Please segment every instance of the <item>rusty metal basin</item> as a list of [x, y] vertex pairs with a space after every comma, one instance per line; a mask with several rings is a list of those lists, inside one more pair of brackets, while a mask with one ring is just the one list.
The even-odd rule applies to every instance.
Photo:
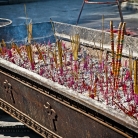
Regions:
[[[58, 84], [47, 79], [42, 77], [39, 75], [0, 58], [0, 109], [6, 112], [39, 134], [43, 137], [50, 138], [118, 138], [133, 137], [137, 137], [138, 129], [138, 122], [134, 120], [126, 115], [119, 113], [115, 112], [107, 107], [103, 107], [103, 105], [96, 102], [87, 98], [82, 97], [81, 94], [74, 93], [65, 87]], [[57, 37], [61, 37], [67, 40], [70, 33], [70, 30], [75, 28], [76, 32], [84, 32], [86, 35], [81, 36], [82, 41], [81, 43], [87, 46], [92, 46], [88, 43], [90, 38], [85, 36], [89, 36], [94, 37], [96, 34], [97, 38], [101, 32], [94, 30], [64, 24], [55, 22], [56, 34]], [[25, 38], [27, 34], [24, 24], [20, 26], [11, 26], [0, 29], [3, 33], [0, 36], [2, 38], [9, 42], [13, 39], [18, 43], [23, 43]], [[55, 41], [54, 37], [50, 23], [40, 23], [32, 25], [34, 26], [33, 36], [36, 41], [45, 41], [50, 38], [53, 42]], [[110, 34], [108, 33], [104, 35], [106, 36], [105, 45], [108, 46], [109, 42], [108, 43]], [[135, 38], [127, 37], [126, 40], [132, 40]], [[135, 42], [138, 41], [136, 38]], [[11, 33], [13, 34], [11, 37]]]

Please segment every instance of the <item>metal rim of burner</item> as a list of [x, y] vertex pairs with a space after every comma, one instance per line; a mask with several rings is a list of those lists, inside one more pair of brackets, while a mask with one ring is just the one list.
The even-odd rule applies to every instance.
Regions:
[[4, 18], [0, 18], [0, 27], [2, 27], [12, 24], [12, 21], [9, 19]]

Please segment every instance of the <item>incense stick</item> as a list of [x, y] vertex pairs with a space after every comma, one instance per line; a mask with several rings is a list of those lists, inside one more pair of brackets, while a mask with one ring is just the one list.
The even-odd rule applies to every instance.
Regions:
[[12, 43], [12, 47], [15, 48], [21, 59], [23, 60], [23, 58], [18, 47], [15, 43]]
[[138, 94], [138, 59], [135, 59], [134, 62], [134, 90], [135, 94]]
[[111, 45], [112, 59], [112, 72], [114, 72], [115, 68], [115, 62], [114, 59], [115, 61], [114, 48], [114, 39], [113, 26], [113, 21], [110, 21], [110, 35]]
[[31, 43], [32, 35], [32, 24], [31, 21], [28, 25], [27, 21], [27, 17], [28, 19], [26, 8], [26, 4], [24, 4], [24, 8], [26, 19], [26, 26], [28, 37], [28, 42]]
[[36, 47], [39, 53], [40, 58], [40, 60], [41, 58], [46, 66], [46, 61], [44, 59], [41, 51], [39, 47], [38, 46], [37, 44]]
[[115, 67], [114, 74], [115, 78], [117, 75], [117, 67], [119, 60], [118, 62], [119, 56], [119, 50], [120, 44], [121, 30], [123, 22], [122, 24], [122, 21], [119, 25], [118, 30], [118, 37], [117, 44], [116, 57]]
[[57, 41], [58, 50], [58, 54], [59, 58], [60, 66], [62, 69], [62, 41], [60, 40]]

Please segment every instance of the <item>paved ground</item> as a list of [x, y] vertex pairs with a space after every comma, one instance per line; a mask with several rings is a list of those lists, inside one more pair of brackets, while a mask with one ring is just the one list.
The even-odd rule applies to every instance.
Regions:
[[[43, 22], [47, 21], [51, 18], [55, 21], [63, 22], [65, 23], [76, 24], [77, 19], [82, 3], [83, 0], [73, 0], [75, 1], [65, 0], [40, 0], [39, 2], [29, 3], [26, 4], [27, 12], [27, 17], [33, 20], [33, 22]], [[115, 27], [117, 27], [120, 21], [117, 5], [95, 5], [87, 4], [86, 6], [85, 4], [80, 20], [79, 25], [82, 26], [94, 28], [99, 29], [101, 29], [101, 25], [102, 15], [104, 15], [105, 19], [105, 29], [109, 29], [109, 21], [113, 19]], [[14, 25], [21, 24], [25, 23], [25, 19], [24, 4], [14, 4], [16, 5], [12, 5], [0, 6], [0, 18], [8, 18], [12, 20]], [[124, 19], [127, 23], [127, 28], [138, 30], [138, 24], [137, 26], [138, 20], [138, 11], [128, 10], [127, 11], [124, 7], [122, 11], [123, 13]], [[106, 0], [99, 0], [102, 1], [108, 1]], [[113, 1], [115, 0], [111, 0], [109, 1]]]
[[22, 138], [20, 137], [25, 138], [41, 138], [41, 136], [40, 136], [31, 130], [29, 128], [27, 132], [23, 130], [24, 131], [18, 132], [12, 132], [16, 130], [12, 128], [10, 131], [5, 132], [7, 131], [2, 132], [4, 131], [1, 131], [2, 127], [6, 127], [9, 126], [7, 127], [11, 126], [16, 127], [14, 126], [18, 127], [16, 126], [23, 128], [23, 124], [19, 122], [18, 121], [7, 114], [0, 110], [0, 138]]
[[[72, 24], [76, 24], [77, 19], [82, 3], [83, 0], [41, 0], [38, 2], [30, 3], [26, 3], [27, 15], [27, 17], [33, 21], [34, 22], [44, 22], [49, 21], [50, 17], [54, 21], [62, 22]], [[104, 27], [105, 29], [109, 29], [109, 21], [112, 20], [114, 21], [114, 26], [117, 27], [120, 21], [118, 10], [116, 5], [85, 5], [81, 16], [80, 21], [78, 25], [97, 29], [101, 29], [102, 21], [102, 16], [103, 14], [105, 19], [105, 23]], [[12, 20], [13, 24], [13, 25], [24, 24], [26, 21], [26, 17], [24, 9], [24, 4], [16, 4], [14, 5], [1, 5], [0, 8], [0, 18], [7, 18]], [[126, 10], [126, 8], [122, 7], [122, 11], [124, 18], [124, 19], [127, 24], [127, 28], [129, 28], [137, 33], [138, 33], [138, 11], [132, 10]], [[4, 136], [0, 135], [0, 138], [9, 138], [8, 136]], [[0, 125], [2, 122], [2, 120], [0, 120]], [[102, 1], [107, 1], [105, 0], [99, 0]], [[114, 0], [109, 0], [112, 1]]]

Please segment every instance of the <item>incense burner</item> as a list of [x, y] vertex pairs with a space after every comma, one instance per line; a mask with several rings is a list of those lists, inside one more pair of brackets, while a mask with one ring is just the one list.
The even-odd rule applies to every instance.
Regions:
[[[54, 22], [56, 33], [53, 35], [51, 24], [49, 23], [38, 23], [33, 25], [33, 44], [36, 45], [41, 43], [40, 49], [36, 47], [33, 50], [35, 63], [29, 57], [27, 64], [23, 67], [21, 62], [25, 62], [26, 57], [30, 56], [28, 51], [28, 56], [22, 53], [23, 61], [18, 60], [13, 63], [9, 59], [10, 55], [8, 52], [8, 58], [3, 55], [0, 59], [0, 72], [1, 76], [0, 81], [0, 89], [1, 93], [0, 98], [0, 108], [44, 137], [83, 137], [133, 137], [137, 135], [138, 131], [137, 125], [138, 121], [137, 119], [123, 112], [123, 108], [120, 112], [111, 107], [114, 103], [119, 108], [121, 108], [116, 101], [109, 104], [100, 100], [105, 98], [105, 102], [107, 97], [102, 98], [97, 96], [100, 93], [106, 96], [106, 89], [99, 84], [108, 85], [105, 83], [99, 83], [105, 80], [106, 76], [100, 77], [95, 73], [102, 69], [104, 74], [104, 65], [109, 64], [110, 67], [110, 62], [105, 63], [103, 60], [100, 65], [99, 62], [100, 54], [102, 50], [100, 44], [101, 36], [102, 36], [101, 32], [96, 30], [65, 24]], [[4, 34], [0, 34], [0, 38], [4, 39], [8, 43], [6, 44], [11, 50], [11, 40], [22, 47], [25, 43], [25, 39], [27, 36], [26, 26], [23, 25], [19, 26], [11, 26], [0, 29]], [[71, 55], [71, 45], [69, 45], [70, 36], [76, 34], [80, 34], [80, 42], [81, 47], [78, 56], [78, 61], [75, 61]], [[67, 58], [65, 58], [62, 52], [62, 65], [59, 56], [57, 52], [57, 59], [59, 63], [56, 67], [56, 62], [50, 51], [54, 51], [53, 49], [55, 41], [55, 35], [56, 39], [60, 39], [64, 40], [62, 45], [63, 51], [67, 51]], [[138, 42], [138, 39], [126, 36], [125, 39], [123, 55], [123, 61], [128, 60], [127, 45], [132, 45], [133, 49], [137, 51], [135, 43]], [[103, 45], [105, 56], [102, 57], [106, 59], [106, 53], [108, 53], [110, 59], [110, 34], [105, 32], [104, 35], [105, 37]], [[93, 90], [92, 96], [89, 92], [89, 88], [86, 82], [90, 82], [91, 78], [91, 73], [94, 82], [92, 86]], [[16, 59], [21, 58], [21, 57], [16, 47], [16, 52]], [[75, 74], [78, 70], [78, 66], [83, 72], [79, 71], [79, 77]], [[36, 65], [33, 69], [29, 64], [33, 62]], [[42, 51], [44, 48], [47, 53], [44, 57]], [[93, 59], [92, 62], [92, 66], [90, 66], [91, 60], [91, 55]], [[93, 66], [92, 74], [89, 70]], [[133, 56], [136, 56], [136, 52], [134, 52]], [[71, 72], [76, 75], [71, 76]], [[59, 49], [55, 49], [55, 51], [59, 51]], [[80, 60], [83, 56], [83, 61]], [[112, 88], [108, 87], [109, 91]], [[46, 43], [50, 40], [49, 44]]]

